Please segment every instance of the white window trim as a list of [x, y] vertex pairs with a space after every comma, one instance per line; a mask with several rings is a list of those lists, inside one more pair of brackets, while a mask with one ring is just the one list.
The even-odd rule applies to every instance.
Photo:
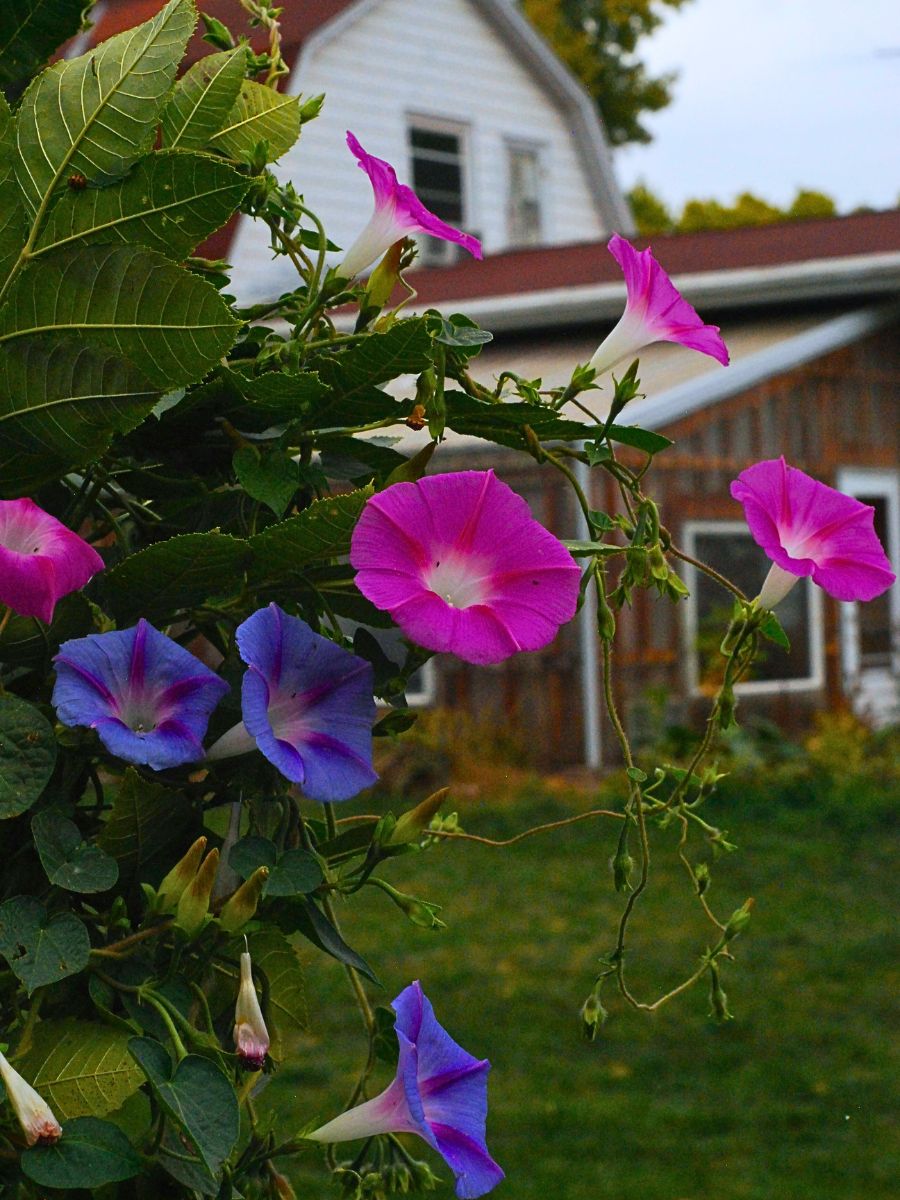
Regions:
[[523, 248], [544, 245], [548, 226], [547, 215], [547, 207], [549, 192], [546, 183], [545, 167], [547, 154], [547, 143], [510, 136], [504, 138], [504, 143], [506, 158], [506, 196], [507, 202], [505, 215], [507, 244], [514, 249], [518, 245], [512, 241], [509, 225], [509, 204], [511, 189], [511, 178], [509, 168], [510, 153], [517, 150], [535, 153], [537, 164], [539, 229], [537, 242], [524, 244]]
[[[824, 611], [821, 590], [808, 578], [798, 583], [797, 587], [806, 587], [809, 604], [810, 620], [808, 631], [808, 651], [811, 674], [805, 677], [781, 680], [755, 680], [738, 683], [734, 688], [738, 695], [774, 695], [793, 692], [821, 691], [825, 684]], [[686, 648], [685, 668], [687, 686], [691, 697], [704, 694], [700, 688], [699, 667], [696, 645], [698, 633], [698, 613], [696, 595], [698, 569], [687, 562], [684, 566], [685, 583], [691, 592], [683, 608], [683, 633]], [[682, 527], [682, 538], [686, 552], [696, 557], [696, 540], [698, 535], [711, 534], [751, 536], [745, 522], [724, 520], [695, 520], [685, 522]], [[758, 583], [762, 587], [763, 577]]]
[[434, 659], [428, 659], [421, 668], [422, 686], [418, 691], [407, 690], [406, 695], [407, 705], [412, 708], [426, 708], [434, 704], [437, 690], [437, 674]]
[[[900, 472], [886, 468], [847, 467], [837, 470], [837, 490], [853, 496], [876, 496], [885, 498], [887, 504], [889, 544], [884, 548], [895, 572], [900, 574]], [[858, 630], [858, 604], [853, 601], [840, 604], [841, 650], [841, 665], [845, 688], [853, 685], [863, 671], [878, 670], [878, 668], [863, 668], [860, 664]], [[893, 632], [892, 645], [893, 673], [900, 673], [900, 587], [895, 583], [889, 591], [891, 622]]]
[[405, 116], [405, 136], [410, 186], [414, 186], [413, 151], [411, 133], [413, 128], [456, 136], [459, 140], [461, 159], [461, 178], [463, 219], [460, 227], [467, 232], [478, 231], [480, 227], [477, 215], [473, 182], [473, 151], [471, 126], [464, 122], [417, 111], [406, 111]]

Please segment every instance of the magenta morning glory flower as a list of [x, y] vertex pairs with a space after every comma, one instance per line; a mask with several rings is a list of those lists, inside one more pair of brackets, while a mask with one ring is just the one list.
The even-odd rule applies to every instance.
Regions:
[[649, 249], [638, 251], [619, 235], [613, 235], [607, 246], [623, 270], [627, 292], [626, 308], [621, 318], [592, 357], [591, 364], [600, 375], [623, 359], [635, 357], [643, 347], [658, 341], [671, 341], [712, 356], [725, 366], [729, 361], [728, 352], [717, 327], [703, 323], [693, 307], [682, 297]]
[[814, 479], [798, 469], [788, 466], [783, 458], [759, 462], [742, 472], [731, 485], [731, 495], [743, 504], [751, 534], [773, 563], [758, 600], [762, 607], [771, 608], [783, 598], [800, 577], [809, 577], [835, 599], [846, 601], [869, 601], [886, 590], [897, 578], [873, 528], [874, 509]]
[[456, 1177], [456, 1195], [464, 1200], [473, 1200], [491, 1191], [504, 1177], [504, 1172], [490, 1156], [485, 1145], [488, 1061], [476, 1059], [461, 1048], [437, 1022], [431, 1005], [417, 980], [399, 994], [392, 1005], [396, 1013], [395, 1027], [399, 1045], [398, 1072], [393, 1082], [378, 1096], [346, 1112], [307, 1136], [312, 1140], [335, 1143], [391, 1132], [415, 1133], [443, 1156]]
[[353, 134], [347, 131], [347, 144], [371, 182], [374, 191], [375, 207], [372, 217], [348, 251], [339, 269], [340, 275], [352, 279], [382, 256], [393, 244], [411, 234], [422, 233], [461, 245], [478, 260], [483, 257], [480, 241], [450, 226], [426, 208], [409, 186], [399, 184], [394, 168], [387, 162], [367, 153]]
[[34, 616], [50, 624], [56, 603], [64, 596], [83, 587], [93, 575], [105, 567], [102, 558], [87, 542], [27, 498], [0, 502], [0, 601], [21, 616]]
[[249, 668], [243, 677], [242, 697], [243, 722], [224, 734], [209, 751], [208, 758], [219, 759], [257, 749], [288, 779], [300, 785], [310, 799], [329, 802], [349, 799], [378, 779], [372, 767], [372, 727], [375, 715], [372, 665], [318, 634], [299, 618], [289, 616], [274, 603], [250, 616], [235, 632], [240, 655]]
[[63, 643], [55, 659], [57, 676], [52, 698], [59, 720], [67, 726], [87, 726], [95, 729], [107, 750], [122, 760], [160, 770], [199, 760], [204, 756], [202, 743], [212, 711], [230, 687], [190, 653], [143, 620], [129, 630], [90, 635]]
[[426, 477], [415, 483], [399, 482], [372, 497], [365, 506], [352, 536], [351, 557], [359, 590], [378, 608], [387, 611], [411, 640], [430, 650], [451, 652], [463, 660], [480, 664], [496, 663], [518, 652], [537, 650], [551, 642], [561, 626], [575, 615], [581, 572], [564, 546], [531, 516], [527, 503], [491, 472], [465, 471]]

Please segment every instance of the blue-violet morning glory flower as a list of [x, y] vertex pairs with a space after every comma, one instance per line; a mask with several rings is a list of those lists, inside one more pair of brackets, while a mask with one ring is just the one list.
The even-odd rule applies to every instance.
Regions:
[[396, 1014], [395, 1028], [399, 1044], [398, 1072], [393, 1082], [378, 1096], [346, 1112], [305, 1137], [329, 1144], [391, 1132], [415, 1133], [443, 1156], [456, 1177], [456, 1195], [463, 1200], [473, 1200], [491, 1191], [504, 1177], [504, 1173], [488, 1152], [485, 1143], [488, 1060], [477, 1060], [460, 1047], [437, 1022], [431, 1005], [417, 981], [402, 991], [392, 1004]]
[[274, 603], [254, 613], [235, 632], [239, 653], [248, 667], [242, 686], [243, 722], [224, 734], [211, 748], [207, 757], [215, 760], [257, 749], [289, 780], [300, 785], [308, 798], [326, 802], [347, 800], [378, 779], [372, 767], [372, 727], [375, 716], [372, 664], [317, 634], [301, 619], [290, 616]]
[[60, 721], [67, 726], [87, 726], [95, 729], [107, 750], [122, 760], [160, 770], [203, 759], [202, 743], [211, 713], [230, 686], [190, 653], [142, 619], [133, 629], [91, 635], [63, 643], [55, 659], [57, 676], [52, 699]]

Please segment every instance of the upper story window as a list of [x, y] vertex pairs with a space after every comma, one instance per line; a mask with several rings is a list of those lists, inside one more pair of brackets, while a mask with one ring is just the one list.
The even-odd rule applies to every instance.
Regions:
[[[413, 119], [409, 128], [409, 135], [413, 189], [426, 207], [441, 219], [458, 228], [466, 227], [465, 166], [465, 141], [463, 128]], [[421, 260], [428, 265], [446, 265], [456, 260], [460, 251], [456, 244], [421, 235], [418, 240]]]
[[541, 242], [542, 226], [540, 187], [540, 153], [537, 147], [510, 143], [507, 148], [508, 176], [507, 219], [508, 239], [511, 246], [530, 246]]

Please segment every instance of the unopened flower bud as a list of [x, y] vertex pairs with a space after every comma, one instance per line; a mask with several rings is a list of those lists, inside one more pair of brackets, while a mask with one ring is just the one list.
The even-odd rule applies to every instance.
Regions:
[[189, 886], [184, 890], [178, 902], [174, 924], [190, 938], [194, 937], [201, 929], [207, 916], [212, 892], [218, 868], [219, 850], [214, 848], [206, 857]]
[[615, 616], [605, 598], [601, 597], [598, 601], [597, 610], [598, 633], [602, 640], [610, 642], [614, 639], [616, 628]]
[[288, 1179], [273, 1167], [270, 1162], [269, 1166], [271, 1183], [274, 1188], [275, 1194], [280, 1200], [296, 1200], [296, 1194]]
[[437, 913], [441, 910], [441, 906], [401, 892], [394, 888], [383, 880], [373, 880], [380, 889], [384, 891], [405, 914], [413, 924], [425, 929], [446, 929], [446, 924], [437, 917]]
[[750, 899], [738, 909], [733, 912], [726, 925], [723, 935], [726, 941], [729, 941], [739, 934], [748, 924], [751, 918], [751, 909], [754, 901]]
[[608, 1017], [608, 1013], [602, 1004], [598, 994], [595, 990], [588, 997], [581, 1010], [582, 1032], [585, 1039], [589, 1041], [594, 1041], [600, 1029]]
[[28, 1145], [48, 1145], [57, 1142], [62, 1135], [62, 1128], [46, 1101], [33, 1089], [0, 1053], [0, 1073], [10, 1102], [23, 1130]]
[[416, 806], [399, 817], [393, 829], [387, 837], [384, 844], [392, 846], [403, 845], [416, 841], [429, 826], [449, 794], [449, 788], [442, 788]]
[[729, 1011], [727, 995], [722, 988], [718, 968], [714, 960], [710, 965], [710, 1016], [721, 1022], [733, 1019], [733, 1014]]
[[701, 896], [705, 894], [709, 887], [711, 880], [708, 864], [704, 863], [700, 863], [694, 868], [693, 873], [696, 890], [698, 895]]
[[240, 983], [235, 1012], [233, 1035], [237, 1056], [242, 1066], [254, 1072], [263, 1069], [270, 1044], [270, 1040], [259, 1002], [252, 974], [252, 964], [249, 952], [243, 952], [240, 959]]
[[661, 581], [665, 581], [668, 577], [669, 571], [665, 556], [658, 543], [649, 549], [648, 554], [648, 560], [651, 574], [654, 579]]
[[201, 836], [193, 844], [178, 863], [172, 868], [159, 885], [158, 892], [162, 911], [174, 912], [183, 893], [196, 877], [207, 843], [207, 837]]
[[237, 889], [224, 905], [219, 916], [219, 924], [226, 933], [236, 933], [254, 916], [270, 873], [268, 866], [261, 866]]

